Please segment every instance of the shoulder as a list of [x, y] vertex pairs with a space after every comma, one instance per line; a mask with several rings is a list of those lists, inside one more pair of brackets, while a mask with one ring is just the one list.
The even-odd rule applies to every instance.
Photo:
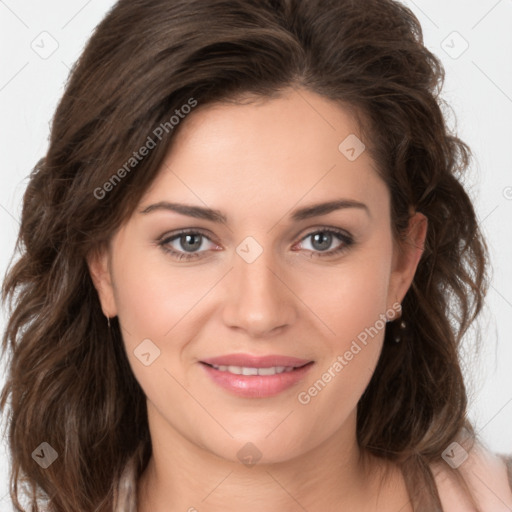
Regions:
[[452, 449], [445, 454], [445, 459], [431, 466], [434, 476], [443, 508], [447, 512], [510, 512], [512, 508], [512, 455], [505, 456], [493, 453], [481, 444], [477, 442], [468, 453], [459, 445], [454, 443]]

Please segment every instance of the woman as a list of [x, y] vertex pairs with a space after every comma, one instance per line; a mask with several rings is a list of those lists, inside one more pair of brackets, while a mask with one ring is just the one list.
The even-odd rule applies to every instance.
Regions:
[[487, 285], [486, 250], [471, 203], [459, 180], [469, 161], [470, 149], [446, 128], [438, 102], [444, 73], [439, 61], [423, 45], [420, 24], [410, 11], [393, 0], [137, 1], [120, 0], [98, 27], [74, 69], [54, 119], [49, 150], [33, 171], [25, 196], [19, 239], [21, 257], [6, 276], [2, 296], [14, 303], [3, 344], [13, 354], [1, 402], [2, 410], [10, 397], [11, 496], [17, 505], [17, 482], [29, 484], [31, 507], [40, 496], [50, 511], [356, 510], [360, 511], [509, 510], [512, 506], [510, 459], [486, 452], [466, 419], [467, 400], [457, 350], [462, 336], [481, 309]]

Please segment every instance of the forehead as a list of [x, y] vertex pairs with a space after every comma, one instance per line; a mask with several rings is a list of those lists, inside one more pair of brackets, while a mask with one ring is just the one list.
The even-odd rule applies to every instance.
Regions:
[[386, 187], [375, 170], [375, 165], [364, 145], [357, 123], [353, 116], [338, 104], [308, 91], [291, 89], [283, 93], [281, 97], [241, 103], [221, 103], [199, 106], [184, 121], [153, 185], [146, 195], [146, 199], [165, 199], [163, 195], [175, 192], [197, 202], [198, 198], [208, 205], [215, 204], [221, 199], [232, 205], [243, 203], [245, 207], [261, 205], [263, 201], [290, 208], [303, 198], [310, 202], [325, 199], [327, 195], [370, 201], [381, 196]]
[[176, 145], [180, 147], [204, 152], [209, 149], [219, 153], [226, 149], [231, 149], [231, 157], [243, 157], [245, 151], [233, 151], [241, 142], [246, 149], [256, 150], [260, 146], [272, 151], [267, 158], [279, 158], [282, 154], [289, 158], [319, 151], [337, 155], [340, 140], [351, 134], [361, 137], [355, 120], [349, 112], [333, 101], [305, 90], [289, 89], [276, 98], [246, 97], [233, 101], [213, 104], [199, 105], [188, 117], [177, 135]]

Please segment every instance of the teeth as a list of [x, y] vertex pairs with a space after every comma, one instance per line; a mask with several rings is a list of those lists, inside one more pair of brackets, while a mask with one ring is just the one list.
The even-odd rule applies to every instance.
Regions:
[[278, 366], [277, 367], [261, 368], [244, 367], [236, 366], [219, 366], [211, 365], [216, 369], [220, 371], [226, 371], [233, 374], [248, 376], [255, 375], [260, 375], [264, 376], [273, 375], [280, 373], [293, 371], [294, 367], [292, 366], [288, 367]]

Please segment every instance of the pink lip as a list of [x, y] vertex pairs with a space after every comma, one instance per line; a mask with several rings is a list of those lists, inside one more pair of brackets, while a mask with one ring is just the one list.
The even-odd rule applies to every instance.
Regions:
[[[307, 373], [315, 362], [286, 356], [272, 355], [260, 357], [243, 354], [232, 354], [206, 359], [201, 364], [209, 377], [219, 386], [235, 395], [248, 398], [262, 398], [274, 396], [298, 383]], [[211, 364], [218, 366], [239, 366], [255, 368], [266, 368], [274, 366], [295, 366], [294, 370], [273, 375], [253, 375], [247, 376], [234, 374], [213, 368]]]

